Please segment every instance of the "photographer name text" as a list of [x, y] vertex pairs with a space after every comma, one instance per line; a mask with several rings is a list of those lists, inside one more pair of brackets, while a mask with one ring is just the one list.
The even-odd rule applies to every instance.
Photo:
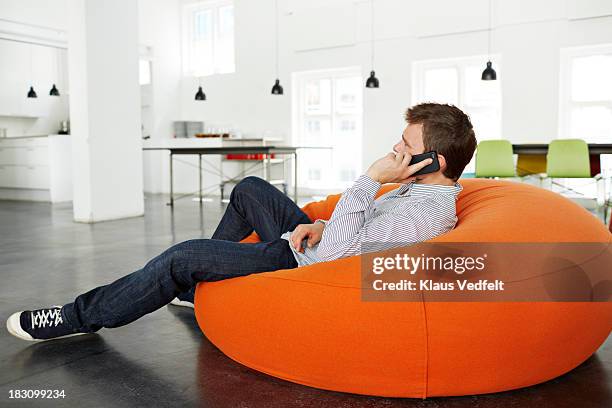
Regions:
[[453, 282], [438, 282], [427, 279], [422, 279], [417, 281], [402, 280], [398, 282], [386, 282], [382, 280], [375, 280], [373, 283], [373, 288], [380, 291], [393, 290], [416, 291], [453, 291], [457, 290], [464, 291], [504, 291], [504, 282], [500, 280], [491, 281], [483, 279], [473, 282], [466, 280], [456, 280]]

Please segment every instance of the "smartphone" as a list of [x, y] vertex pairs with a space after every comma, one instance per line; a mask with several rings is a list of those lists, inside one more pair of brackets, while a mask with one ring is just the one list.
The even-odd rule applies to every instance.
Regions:
[[438, 171], [440, 167], [436, 151], [430, 151], [425, 153], [413, 155], [409, 164], [409, 165], [413, 165], [429, 158], [433, 159], [432, 163], [431, 163], [415, 173], [410, 176], [413, 176], [431, 173]]

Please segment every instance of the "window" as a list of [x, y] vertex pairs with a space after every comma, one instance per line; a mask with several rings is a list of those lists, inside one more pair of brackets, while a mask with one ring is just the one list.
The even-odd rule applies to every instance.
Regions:
[[314, 147], [301, 150], [298, 165], [298, 181], [303, 189], [324, 190], [335, 190], [347, 187], [361, 174], [363, 109], [362, 96], [363, 83], [361, 68], [351, 68], [297, 73], [293, 73], [293, 84], [295, 91], [293, 105], [293, 141], [295, 145]]
[[235, 71], [234, 44], [234, 9], [233, 2], [228, 0], [218, 1], [205, 1], [191, 2], [184, 5], [183, 12], [184, 74], [196, 77], [220, 73], [230, 73]]
[[[432, 102], [453, 104], [461, 109], [470, 116], [475, 132], [477, 140], [498, 139], [502, 138], [501, 123], [501, 87], [500, 80], [492, 81], [481, 81], [481, 75], [488, 57], [484, 56], [415, 62], [413, 68], [413, 104], [424, 102]], [[493, 65], [500, 78], [501, 65], [499, 56], [492, 56]], [[474, 158], [463, 172], [470, 173], [475, 171]]]
[[608, 143], [612, 138], [612, 75], [612, 44], [604, 46], [584, 47], [561, 50], [560, 101], [560, 126], [559, 133], [562, 138], [579, 138], [592, 143]]
[[[559, 138], [575, 138], [582, 139], [589, 143], [609, 143], [612, 139], [612, 75], [612, 44], [561, 49], [560, 57], [560, 81]], [[589, 180], [579, 179], [564, 179], [557, 181], [582, 195], [589, 197], [598, 196], [597, 185]], [[601, 174], [608, 179], [612, 174], [612, 155], [601, 155]], [[610, 191], [608, 186], [605, 191]]]
[[151, 84], [152, 81], [151, 76], [151, 62], [150, 60], [140, 59], [139, 62], [139, 84], [142, 85], [147, 85]]

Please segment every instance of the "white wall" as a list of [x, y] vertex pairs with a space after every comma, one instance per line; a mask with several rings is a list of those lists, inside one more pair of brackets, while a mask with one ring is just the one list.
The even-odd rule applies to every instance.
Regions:
[[69, 0], [69, 73], [71, 81], [71, 98], [73, 177], [73, 209], [75, 222], [94, 222], [142, 215], [144, 211], [143, 198], [142, 143], [140, 133], [140, 91], [138, 81], [138, 14], [137, 3], [120, 0], [106, 0], [102, 2], [86, 0]]
[[[235, 0], [236, 36], [236, 73], [204, 77], [203, 84], [208, 100], [202, 103], [193, 100], [198, 80], [185, 77], [181, 83], [181, 118], [202, 120], [215, 124], [232, 124], [243, 129], [246, 134], [256, 136], [267, 130], [286, 135], [290, 144], [291, 120], [291, 72], [358, 65], [363, 67], [364, 81], [370, 69], [370, 1], [333, 0], [329, 1], [318, 0], [306, 2], [295, 0], [280, 0], [280, 77], [286, 93], [281, 97], [269, 95], [274, 78], [274, 0]], [[558, 129], [559, 48], [612, 42], [612, 7], [595, 0], [582, 1], [572, 0], [505, 1], [493, 0], [493, 35], [492, 52], [502, 56], [503, 136], [513, 141], [547, 141], [556, 137]], [[484, 0], [466, 0], [459, 2], [440, 0], [425, 2], [414, 0], [375, 0], [376, 70], [382, 88], [365, 90], [363, 167], [389, 150], [404, 124], [403, 113], [411, 103], [412, 61], [487, 54], [488, 1]], [[321, 20], [312, 20], [312, 10], [318, 8], [323, 15], [354, 14], [354, 25], [339, 24], [323, 25]], [[354, 38], [354, 44], [346, 45], [347, 38]], [[160, 164], [163, 170], [168, 166], [165, 162]]]
[[2, 0], [0, 3], [0, 18], [5, 19], [29, 23], [29, 24], [55, 28], [66, 31], [68, 22], [66, 10], [67, 0]]
[[[180, 95], [181, 67], [181, 43], [180, 0], [139, 0], [139, 43], [152, 48], [152, 91], [151, 104], [152, 128], [150, 132], [151, 139], [170, 138], [173, 133], [172, 122], [180, 118], [180, 109], [182, 102]], [[148, 192], [157, 192], [168, 191], [169, 181], [168, 166], [165, 152], [144, 152], [143, 156], [144, 172], [144, 189]]]
[[[60, 121], [68, 119], [68, 91], [66, 60], [66, 49], [61, 50], [15, 42], [0, 40], [0, 60], [2, 64], [0, 79], [0, 89], [4, 90], [0, 98], [13, 106], [9, 109], [3, 106], [0, 110], [0, 128], [6, 128], [9, 137], [15, 136], [57, 133], [60, 127]], [[0, 37], [11, 37], [36, 42], [46, 42], [50, 40], [62, 40], [67, 29], [66, 0], [2, 0], [0, 4]], [[38, 95], [38, 99], [29, 99], [25, 96], [32, 82]], [[49, 93], [52, 83], [56, 83], [61, 97], [50, 97]], [[18, 112], [21, 116], [9, 116]], [[23, 117], [27, 115], [38, 117]]]
[[[235, 0], [236, 32], [236, 73], [204, 77], [203, 84], [208, 99], [205, 103], [192, 100], [199, 81], [192, 78], [183, 78], [181, 72], [181, 27], [180, 0], [139, 0], [139, 42], [152, 47], [154, 62], [152, 107], [155, 119], [152, 138], [171, 138], [173, 120], [202, 120], [209, 124], [230, 124], [242, 129], [245, 136], [260, 136], [266, 131], [283, 136], [291, 143], [291, 72], [358, 65], [363, 67], [364, 80], [370, 69], [370, 2], [358, 0], [280, 0], [280, 77], [285, 90], [285, 96], [271, 96], [270, 89], [274, 80], [274, 0]], [[598, 0], [493, 0], [494, 27], [492, 51], [502, 55], [503, 136], [513, 141], [548, 141], [558, 133], [559, 51], [560, 47], [612, 43], [612, 3]], [[412, 62], [419, 60], [487, 54], [487, 0], [434, 0], [426, 2], [414, 0], [375, 0], [376, 71], [381, 83], [381, 89], [365, 89], [363, 167], [388, 150], [404, 124], [403, 112], [411, 103]], [[65, 0], [3, 0], [0, 4], [0, 17], [66, 30]], [[168, 164], [164, 154], [144, 153], [145, 191], [168, 192]], [[193, 191], [197, 183], [197, 173], [186, 167], [180, 176], [183, 191]], [[324, 19], [312, 19], [316, 13], [337, 18], [338, 24], [326, 23]], [[49, 122], [55, 127], [59, 117]]]
[[[37, 118], [29, 117], [3, 116], [0, 111], [0, 128], [7, 128], [9, 137], [15, 136], [57, 133], [60, 121], [69, 119], [68, 93], [67, 50], [59, 51], [60, 61], [58, 87], [61, 94], [60, 98], [48, 96], [47, 84], [55, 74], [55, 49], [34, 46], [35, 70], [45, 69], [44, 80], [36, 78], [35, 85], [39, 98], [35, 100], [25, 98], [30, 81], [29, 44], [0, 41], [0, 61], [4, 61], [0, 70], [0, 89], [6, 91], [15, 87], [17, 96], [23, 96], [22, 104], [37, 105], [36, 111], [41, 115]], [[155, 84], [151, 107], [154, 120], [150, 133], [152, 138], [167, 138], [172, 136], [172, 121], [180, 117], [180, 80], [181, 64], [180, 41], [180, 0], [138, 0], [139, 20], [139, 44], [152, 47], [154, 69], [153, 76]], [[63, 37], [64, 45], [68, 26], [67, 0], [1, 0], [0, 5], [0, 34], [4, 26], [11, 30], [17, 28], [25, 39], [44, 42], [51, 37]], [[144, 158], [146, 190], [156, 192], [168, 185], [168, 173], [162, 172], [159, 163], [163, 153], [144, 153]], [[2, 68], [7, 66], [10, 61], [11, 73]], [[24, 76], [23, 80], [18, 80], [18, 74]]]

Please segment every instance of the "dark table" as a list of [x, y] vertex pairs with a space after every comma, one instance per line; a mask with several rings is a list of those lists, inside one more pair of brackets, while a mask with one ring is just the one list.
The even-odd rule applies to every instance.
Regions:
[[[525, 144], [513, 144], [513, 153], [518, 154], [546, 154], [548, 151], [548, 143], [538, 144], [527, 143]], [[612, 143], [610, 144], [588, 144], [589, 149], [589, 153], [594, 155], [607, 154], [612, 154]]]
[[[600, 144], [593, 143], [588, 144], [590, 159], [591, 176], [601, 173], [601, 167], [600, 154], [612, 154], [612, 144]], [[541, 161], [545, 165], [545, 157], [548, 151], [548, 143], [537, 144], [533, 143], [527, 143], [525, 144], [513, 144], [513, 153], [520, 155], [542, 156]]]

